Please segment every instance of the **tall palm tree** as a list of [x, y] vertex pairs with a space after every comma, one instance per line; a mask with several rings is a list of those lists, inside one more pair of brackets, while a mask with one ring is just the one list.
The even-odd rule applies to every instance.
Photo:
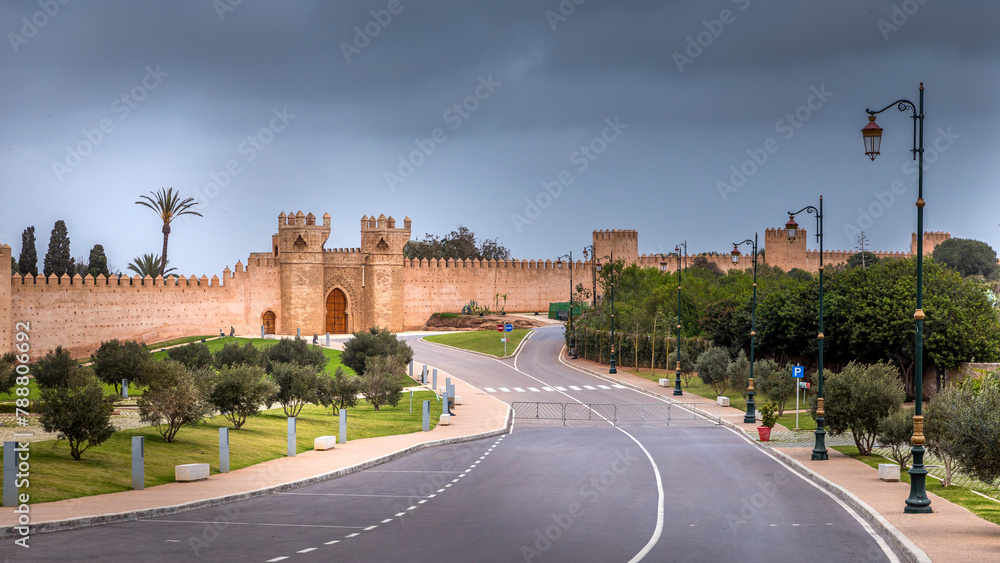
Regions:
[[[128, 264], [127, 269], [143, 277], [149, 276], [155, 278], [157, 274], [164, 275], [161, 271], [162, 262], [160, 256], [153, 254], [143, 254], [142, 256], [134, 258], [132, 262]], [[166, 275], [174, 272], [177, 268], [170, 268], [165, 271]]]
[[177, 217], [188, 214], [202, 216], [201, 214], [190, 209], [198, 203], [193, 198], [179, 199], [179, 192], [175, 193], [173, 188], [162, 188], [157, 192], [151, 192], [152, 197], [145, 195], [141, 196], [141, 200], [134, 203], [146, 206], [158, 214], [163, 223], [162, 231], [163, 235], [162, 260], [159, 270], [160, 276], [165, 275], [167, 260], [168, 237], [171, 231], [170, 223]]

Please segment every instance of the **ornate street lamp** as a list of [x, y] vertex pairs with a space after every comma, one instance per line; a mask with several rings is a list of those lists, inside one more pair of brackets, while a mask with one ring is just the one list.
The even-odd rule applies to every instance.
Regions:
[[573, 317], [574, 313], [573, 308], [573, 267], [572, 250], [567, 255], [563, 255], [557, 258], [557, 264], [562, 264], [562, 259], [567, 258], [569, 262], [570, 282], [570, 308], [568, 317], [569, 321], [570, 347], [570, 354], [574, 360], [578, 358], [576, 351], [575, 334], [573, 323]]
[[903, 512], [910, 513], [932, 513], [931, 502], [926, 493], [926, 479], [927, 471], [923, 463], [925, 437], [923, 433], [922, 399], [923, 353], [923, 324], [925, 316], [922, 307], [923, 273], [923, 210], [925, 203], [923, 197], [923, 114], [924, 85], [921, 81], [919, 88], [919, 109], [912, 101], [900, 99], [877, 111], [865, 110], [869, 118], [869, 122], [862, 130], [867, 155], [873, 161], [879, 153], [882, 130], [875, 122], [875, 115], [883, 112], [894, 106], [901, 112], [910, 111], [913, 122], [913, 146], [911, 150], [914, 160], [918, 160], [917, 239], [917, 250], [916, 309], [914, 315], [916, 325], [915, 344], [915, 408], [913, 420], [912, 452], [912, 463], [909, 472], [911, 480], [910, 493]]
[[744, 244], [750, 244], [752, 248], [753, 280], [752, 313], [752, 323], [750, 335], [750, 374], [748, 390], [748, 395], [746, 403], [747, 409], [744, 419], [744, 423], [754, 423], [756, 420], [756, 416], [754, 396], [754, 364], [755, 332], [755, 318], [757, 283], [757, 266], [758, 244], [757, 234], [756, 232], [753, 240], [747, 239], [739, 243], [734, 243], [734, 248], [731, 253], [734, 266], [739, 263], [740, 253], [738, 246]]
[[[674, 396], [684, 395], [681, 388], [681, 364], [680, 360], [681, 342], [681, 269], [683, 256], [687, 254], [687, 244], [685, 240], [684, 242], [675, 246], [675, 250], [678, 256], [678, 300], [677, 317], [678, 321], [677, 328], [677, 355], [676, 368], [675, 387], [673, 393]], [[683, 255], [681, 250], [683, 247]]]
[[583, 254], [586, 260], [588, 257], [588, 252], [592, 263], [592, 306], [595, 310], [597, 305], [596, 294], [596, 255], [593, 244], [584, 247]]
[[611, 289], [611, 341], [610, 364], [609, 374], [616, 374], [617, 372], [616, 366], [615, 343], [615, 323], [614, 300], [614, 295], [615, 279], [613, 250], [610, 255], [601, 258], [609, 258]]
[[818, 343], [818, 382], [816, 427], [814, 448], [812, 452], [811, 460], [828, 460], [828, 452], [825, 445], [823, 379], [824, 360], [823, 356], [824, 348], [823, 317], [823, 290], [824, 286], [823, 243], [823, 198], [821, 194], [818, 208], [812, 206], [808, 206], [796, 212], [789, 212], [789, 220], [786, 224], [786, 232], [790, 243], [794, 241], [798, 233], [798, 224], [794, 221], [794, 216], [804, 211], [816, 215], [817, 227], [816, 237], [819, 242], [819, 318], [817, 339]]

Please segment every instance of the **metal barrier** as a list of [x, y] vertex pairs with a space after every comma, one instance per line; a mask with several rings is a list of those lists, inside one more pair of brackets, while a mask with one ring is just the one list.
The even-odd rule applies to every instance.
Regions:
[[515, 421], [540, 420], [561, 421], [564, 426], [569, 422], [605, 422], [615, 426], [653, 424], [702, 423], [721, 424], [721, 406], [715, 403], [682, 403], [678, 402], [660, 403], [616, 404], [553, 403], [544, 402], [512, 402]]

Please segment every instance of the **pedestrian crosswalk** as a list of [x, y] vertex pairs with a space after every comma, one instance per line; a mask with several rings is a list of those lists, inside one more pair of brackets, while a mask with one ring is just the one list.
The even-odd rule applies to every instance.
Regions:
[[[509, 393], [514, 392], [521, 393], [566, 392], [568, 387], [558, 386], [542, 386], [540, 389], [536, 387], [526, 387], [528, 388], [516, 387], [511, 388], [505, 387], [494, 388], [492, 387], [485, 387], [482, 389], [488, 393], [498, 393], [496, 392]], [[572, 385], [568, 386], [569, 390], [577, 391], [588, 390], [597, 390], [626, 389], [627, 387], [619, 384], [603, 385], [599, 385], [594, 386], [588, 385], [576, 386]]]

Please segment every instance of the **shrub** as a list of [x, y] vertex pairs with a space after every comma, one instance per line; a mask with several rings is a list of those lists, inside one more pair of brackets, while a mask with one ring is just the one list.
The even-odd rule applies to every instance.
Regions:
[[912, 456], [910, 449], [913, 430], [913, 409], [901, 409], [884, 418], [879, 422], [878, 433], [876, 437], [879, 443], [891, 449], [891, 458], [900, 466], [901, 471], [905, 471]]
[[319, 374], [314, 366], [302, 365], [294, 363], [278, 363], [273, 366], [272, 377], [278, 388], [277, 392], [271, 399], [280, 403], [286, 416], [290, 417], [298, 415], [306, 403], [318, 401], [318, 390], [323, 381], [331, 378]]
[[116, 395], [120, 392], [119, 387], [122, 379], [127, 379], [131, 382], [142, 384], [142, 376], [146, 365], [150, 360], [150, 355], [144, 344], [133, 340], [121, 341], [114, 339], [102, 343], [94, 355], [93, 368], [96, 375], [102, 382], [114, 386]]
[[15, 353], [10, 352], [0, 357], [0, 393], [8, 394], [13, 391], [17, 380], [16, 365], [17, 365]]
[[352, 338], [345, 344], [343, 354], [341, 358], [342, 363], [352, 369], [359, 375], [364, 375], [367, 365], [367, 358], [395, 356], [398, 362], [405, 366], [412, 360], [413, 352], [409, 345], [402, 341], [397, 339], [396, 335], [385, 329], [373, 327], [367, 331], [354, 333]]
[[211, 367], [213, 364], [213, 358], [211, 352], [206, 344], [198, 342], [195, 342], [180, 346], [168, 349], [167, 354], [169, 358], [181, 363], [189, 370], [197, 370], [202, 368]]
[[[853, 433], [854, 441], [861, 455], [869, 455], [873, 447], [880, 420], [899, 409], [905, 397], [901, 380], [895, 367], [882, 362], [866, 366], [855, 362], [850, 362], [839, 374], [833, 373], [826, 377], [825, 388], [825, 419], [831, 434], [837, 435], [849, 430]], [[812, 415], [816, 417], [816, 402], [812, 407]]]
[[762, 417], [761, 425], [765, 427], [772, 428], [774, 427], [777, 421], [777, 417], [775, 413], [777, 406], [772, 402], [768, 402], [759, 409]]
[[964, 471], [986, 483], [991, 483], [1000, 477], [1000, 450], [997, 446], [1000, 441], [1000, 384], [994, 379], [984, 379], [978, 391], [972, 385], [963, 385], [955, 391], [956, 408], [951, 421], [951, 427], [955, 457]]
[[268, 375], [263, 368], [257, 366], [237, 365], [229, 368], [223, 368], [214, 379], [208, 400], [214, 406], [233, 424], [235, 430], [239, 430], [245, 423], [248, 417], [257, 416], [265, 405], [269, 404], [271, 399], [279, 390], [278, 386]]
[[711, 386], [715, 391], [717, 395], [723, 395], [728, 388], [729, 384], [727, 369], [730, 361], [730, 357], [727, 349], [719, 347], [714, 347], [708, 349], [699, 356], [697, 361], [696, 368], [699, 376], [703, 382]]
[[783, 415], [786, 402], [795, 396], [796, 384], [797, 380], [791, 377], [791, 365], [781, 369], [776, 362], [770, 359], [766, 359], [755, 362], [755, 387], [770, 401], [776, 404], [779, 416]]
[[70, 454], [74, 460], [80, 460], [83, 452], [106, 441], [115, 433], [115, 428], [111, 423], [111, 416], [113, 412], [113, 398], [104, 396], [103, 387], [95, 376], [88, 370], [79, 368], [68, 380], [66, 385], [46, 387], [41, 390], [41, 402], [38, 406], [39, 421], [46, 432], [58, 432], [60, 437], [68, 440], [70, 447]]
[[282, 363], [296, 363], [301, 365], [314, 366], [318, 372], [324, 370], [329, 361], [321, 348], [308, 345], [304, 339], [282, 339], [266, 350], [266, 365], [264, 366], [268, 373], [273, 373], [274, 365]]
[[750, 372], [750, 363], [745, 352], [740, 350], [736, 358], [730, 362], [727, 368], [727, 374], [729, 381], [733, 388], [740, 391], [744, 400], [748, 398], [748, 392]]
[[215, 352], [214, 357], [214, 364], [216, 368], [231, 367], [238, 364], [243, 364], [253, 366], [263, 366], [264, 360], [264, 354], [250, 342], [241, 347], [237, 342], [231, 342], [224, 345], [223, 348]]
[[321, 378], [317, 393], [319, 402], [324, 406], [333, 406], [334, 414], [339, 416], [339, 409], [351, 408], [357, 405], [357, 396], [361, 391], [361, 377], [346, 375], [342, 367], [338, 367], [332, 378]]
[[[685, 387], [689, 385], [690, 381], [693, 376], [696, 369], [692, 357], [687, 349], [682, 347], [680, 352], [681, 376], [683, 378]], [[668, 356], [668, 369], [675, 370], [677, 363], [677, 351], [673, 349]]]
[[961, 406], [960, 395], [957, 389], [951, 388], [935, 395], [922, 411], [925, 417], [924, 430], [927, 451], [940, 459], [945, 469], [945, 476], [941, 482], [944, 487], [950, 486], [957, 464], [957, 459], [959, 452], [954, 426], [951, 422], [959, 417], [961, 412]]
[[365, 394], [365, 399], [378, 411], [382, 405], [396, 406], [402, 395], [402, 386], [399, 382], [399, 376], [404, 374], [404, 364], [399, 357], [391, 356], [374, 356], [368, 358], [363, 375], [360, 380], [361, 392]]
[[157, 430], [164, 438], [166, 442], [171, 443], [180, 429], [186, 425], [194, 426], [213, 410], [207, 399], [209, 382], [214, 374], [210, 369], [203, 368], [193, 373], [180, 362], [171, 359], [159, 362], [151, 362], [147, 365], [144, 375], [148, 388], [137, 401], [141, 420], [156, 426]]
[[68, 351], [61, 346], [57, 346], [54, 350], [47, 352], [33, 369], [35, 382], [41, 388], [49, 388], [67, 386], [71, 375], [78, 369], [78, 364], [73, 360]]

